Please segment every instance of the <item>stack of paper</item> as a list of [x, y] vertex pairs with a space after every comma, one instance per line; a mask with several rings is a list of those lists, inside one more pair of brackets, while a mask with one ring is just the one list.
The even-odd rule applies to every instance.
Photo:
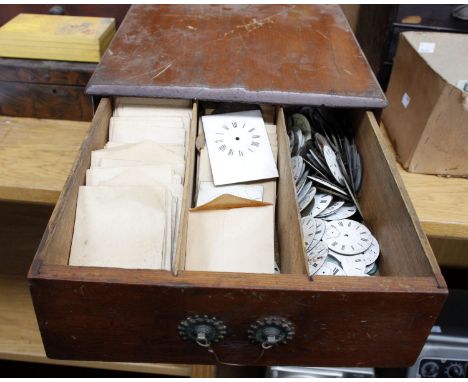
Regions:
[[36, 59], [94, 62], [99, 62], [102, 54], [107, 48], [115, 32], [115, 23], [113, 18], [83, 17], [33, 14], [20, 14], [0, 28], [0, 56], [5, 57]]
[[[261, 273], [275, 273], [275, 257], [274, 238], [275, 216], [274, 209], [276, 198], [276, 180], [261, 180], [218, 186], [214, 184], [209, 152], [206, 143], [202, 119], [200, 119], [199, 137], [197, 139], [197, 147], [199, 151], [196, 187], [196, 208], [192, 209], [189, 213], [185, 270], [204, 271]], [[278, 150], [276, 128], [274, 124], [264, 124], [274, 160], [276, 163]]]
[[[163, 107], [145, 104], [145, 99], [138, 105], [133, 98], [130, 104], [118, 102], [111, 121], [109, 133], [109, 140], [104, 149], [91, 152], [91, 167], [86, 173], [86, 186], [80, 187], [77, 208], [75, 227], [69, 265], [170, 270], [175, 252], [181, 209], [185, 171], [185, 155], [192, 110], [187, 107]], [[151, 118], [142, 118], [146, 114], [151, 114]]]

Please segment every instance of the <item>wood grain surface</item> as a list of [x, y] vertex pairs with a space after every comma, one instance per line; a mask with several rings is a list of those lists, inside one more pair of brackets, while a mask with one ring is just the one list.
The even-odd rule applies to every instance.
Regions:
[[[359, 148], [367, 147], [362, 189], [363, 209], [373, 231], [380, 238], [383, 257], [382, 277], [317, 277], [310, 281], [299, 266], [292, 261], [287, 273], [272, 275], [180, 271], [177, 277], [166, 271], [67, 266], [72, 235], [78, 187], [83, 184], [91, 150], [102, 146], [106, 139], [111, 107], [109, 99], [103, 99], [98, 108], [90, 133], [84, 143], [46, 230], [28, 275], [35, 308], [48, 357], [63, 359], [139, 362], [171, 362], [209, 364], [220, 362], [250, 365], [393, 366], [409, 366], [414, 362], [446, 298], [447, 290], [426, 238], [418, 224], [397, 172], [382, 149], [379, 128], [370, 113], [355, 112]], [[206, 350], [180, 338], [176, 326], [189, 314], [206, 314], [224, 320], [228, 328], [226, 339], [215, 346], [217, 358]], [[296, 328], [296, 335], [290, 343], [262, 353], [259, 345], [251, 344], [246, 335], [250, 323], [269, 315], [279, 315], [291, 320]], [[304, 253], [281, 253], [282, 258], [301, 259]], [[291, 229], [291, 237], [299, 234], [285, 218], [283, 230]], [[390, 202], [395, 210], [390, 214], [374, 212], [383, 210]], [[383, 187], [382, 195], [375, 195], [376, 188]], [[290, 170], [282, 172], [292, 178]], [[288, 160], [279, 165], [291, 165]]]
[[0, 81], [0, 114], [7, 116], [18, 117], [45, 118], [52, 119], [86, 121], [91, 121], [93, 115], [92, 98], [86, 95], [82, 86], [55, 85]]
[[0, 271], [0, 359], [16, 361], [44, 363], [49, 364], [80, 367], [147, 373], [181, 376], [188, 376], [207, 377], [213, 375], [213, 371], [205, 366], [193, 365], [158, 364], [95, 362], [86, 362], [48, 359], [45, 353], [26, 280], [25, 275], [7, 275]]
[[119, 30], [88, 85], [88, 93], [96, 95], [120, 95], [286, 104], [323, 104], [331, 106], [385, 107], [386, 100], [359, 47], [342, 11], [338, 5], [136, 5], [131, 7]]
[[33, 83], [48, 84], [64, 85], [85, 86], [89, 80], [97, 64], [89, 63], [78, 63], [59, 61], [35, 60], [4, 58], [0, 58], [0, 81], [7, 81]]
[[380, 124], [381, 131], [385, 139], [385, 144], [393, 156], [393, 160], [415, 207], [418, 216], [427, 235], [433, 237], [463, 239], [468, 240], [468, 179], [464, 178], [454, 178], [422, 174], [410, 173], [403, 169], [395, 158], [395, 152], [386, 132], [384, 125]]
[[0, 200], [21, 201], [54, 204], [57, 200], [77, 154], [80, 146], [88, 131], [89, 123], [84, 122], [20, 118], [0, 116]]

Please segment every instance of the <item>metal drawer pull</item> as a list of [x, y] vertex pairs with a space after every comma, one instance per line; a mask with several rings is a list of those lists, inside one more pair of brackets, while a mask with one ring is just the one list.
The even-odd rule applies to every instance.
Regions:
[[195, 316], [190, 316], [180, 322], [178, 329], [179, 335], [185, 340], [190, 340], [194, 342], [199, 346], [209, 348], [212, 342], [218, 342], [223, 339], [226, 334], [226, 327], [223, 322], [215, 317], [210, 317], [206, 315], [193, 315]]
[[280, 344], [286, 344], [288, 340], [292, 339], [295, 333], [295, 328], [292, 322], [284, 318], [275, 316], [270, 316], [258, 320], [254, 323], [250, 325], [248, 332], [248, 338], [254, 343], [260, 343], [263, 349], [269, 349], [274, 346]]

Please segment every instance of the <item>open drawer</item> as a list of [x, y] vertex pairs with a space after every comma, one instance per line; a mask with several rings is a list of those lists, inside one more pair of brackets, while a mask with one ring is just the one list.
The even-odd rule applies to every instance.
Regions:
[[[291, 168], [283, 110], [277, 108], [278, 158], [279, 173], [276, 222], [282, 274], [274, 275], [183, 271], [184, 246], [186, 219], [192, 198], [195, 162], [195, 139], [197, 116], [197, 102], [194, 107], [186, 169], [185, 196], [178, 250], [177, 276], [168, 271], [81, 267], [68, 266], [74, 222], [78, 188], [84, 183], [85, 171], [89, 167], [91, 150], [102, 148], [107, 139], [108, 124], [112, 111], [110, 99], [102, 99], [93, 120], [91, 128], [60, 197], [29, 272], [30, 287], [47, 357], [63, 359], [136, 362], [209, 363], [221, 362], [251, 365], [298, 365], [399, 367], [411, 365], [415, 360], [446, 298], [447, 290], [434, 257], [398, 175], [383, 147], [381, 134], [372, 114], [361, 110], [350, 111], [364, 168], [360, 200], [366, 223], [377, 238], [381, 246], [380, 277], [340, 277], [318, 276], [311, 281], [305, 274], [302, 236]], [[180, 337], [177, 328], [181, 321], [193, 314], [213, 316], [223, 321], [227, 328], [224, 339], [213, 345], [212, 352]], [[288, 343], [265, 350], [248, 340], [247, 331], [252, 323], [268, 316], [278, 316], [293, 322], [296, 334]]]

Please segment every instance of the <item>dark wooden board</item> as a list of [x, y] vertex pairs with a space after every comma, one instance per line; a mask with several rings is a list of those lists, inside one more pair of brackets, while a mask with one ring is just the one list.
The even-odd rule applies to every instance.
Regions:
[[88, 85], [87, 91], [94, 95], [117, 95], [159, 97], [283, 104], [324, 104], [330, 106], [369, 107], [381, 108], [386, 106], [386, 100], [339, 6], [335, 5], [134, 5], [130, 10]]
[[53, 206], [0, 201], [0, 263], [1, 269], [0, 273], [12, 275], [23, 275], [25, 279], [30, 265], [36, 251], [53, 209]]
[[[179, 322], [192, 314], [206, 314], [224, 320], [227, 327], [226, 339], [213, 347], [220, 361], [248, 365], [280, 365], [401, 367], [413, 365], [428, 334], [446, 297], [444, 289], [439, 289], [432, 278], [402, 278], [382, 277], [361, 279], [344, 277], [337, 286], [333, 277], [318, 278], [311, 284], [305, 275], [286, 275], [272, 283], [270, 275], [245, 275], [192, 272], [182, 272], [176, 279], [167, 272], [88, 268], [84, 269], [62, 266], [43, 266], [40, 274], [30, 275], [30, 286], [47, 355], [52, 358], [136, 362], [216, 363], [214, 356], [205, 349], [180, 338], [177, 332]], [[249, 325], [259, 318], [275, 314], [285, 317], [295, 323], [296, 335], [290, 343], [265, 351], [262, 357], [260, 346], [251, 344], [246, 336]]]
[[91, 121], [93, 114], [92, 99], [84, 93], [84, 87], [80, 86], [56, 85], [40, 84], [16, 82], [0, 81], [0, 114], [9, 116], [22, 117], [45, 118], [84, 121]]
[[22, 59], [0, 58], [0, 81], [7, 81], [33, 83], [84, 86], [87, 84], [96, 66], [94, 63], [67, 62], [61, 61], [35, 60]]
[[[446, 286], [398, 175], [382, 145], [378, 126], [370, 113], [355, 112], [358, 146], [366, 151], [361, 198], [371, 200], [362, 204], [364, 213], [380, 242], [383, 258], [380, 277], [316, 277], [310, 282], [301, 266], [303, 247], [294, 244], [298, 229], [289, 220], [299, 217], [291, 202], [285, 206], [295, 214], [278, 213], [279, 240], [290, 240], [280, 247], [283, 271], [280, 275], [180, 271], [177, 277], [166, 271], [67, 266], [72, 238], [78, 189], [83, 184], [91, 150], [101, 148], [107, 138], [109, 120], [112, 113], [111, 100], [104, 98], [99, 105], [89, 133], [82, 147], [47, 227], [28, 275], [36, 313], [47, 353], [50, 358], [136, 362], [216, 363], [216, 358], [205, 349], [181, 340], [177, 332], [178, 323], [192, 313], [212, 315], [225, 321], [229, 331], [224, 341], [213, 346], [221, 362], [253, 365], [362, 366], [400, 367], [411, 365], [419, 353], [447, 295]], [[247, 332], [250, 324], [268, 315], [278, 315], [290, 319], [296, 327], [296, 335], [289, 344], [269, 350], [262, 355], [259, 346], [248, 343]], [[278, 139], [280, 167], [291, 166], [285, 133], [283, 130]], [[280, 169], [280, 182], [293, 182], [291, 168]], [[284, 202], [288, 189], [284, 184], [279, 187], [280, 203]], [[389, 204], [396, 210], [390, 214], [377, 216], [374, 211], [384, 211]], [[279, 109], [277, 127], [284, 130], [283, 111]], [[396, 221], [402, 229], [388, 227]], [[375, 196], [375, 189], [380, 189], [382, 197]]]

